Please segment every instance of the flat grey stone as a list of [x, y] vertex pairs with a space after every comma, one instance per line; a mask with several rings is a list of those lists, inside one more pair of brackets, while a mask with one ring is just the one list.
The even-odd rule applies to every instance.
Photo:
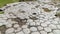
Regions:
[[60, 30], [53, 30], [53, 33], [56, 34], [60, 34]]

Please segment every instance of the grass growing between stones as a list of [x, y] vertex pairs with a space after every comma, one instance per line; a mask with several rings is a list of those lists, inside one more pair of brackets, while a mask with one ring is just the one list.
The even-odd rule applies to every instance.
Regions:
[[0, 0], [0, 7], [2, 7], [7, 4], [15, 2], [18, 2], [20, 0]]
[[24, 1], [37, 1], [35, 0], [19, 0], [19, 2]]
[[0, 14], [4, 14], [4, 12], [2, 11], [0, 11]]
[[17, 2], [25, 1], [23, 2], [28, 1], [36, 1], [34, 0], [0, 0], [0, 8], [6, 5], [7, 4]]

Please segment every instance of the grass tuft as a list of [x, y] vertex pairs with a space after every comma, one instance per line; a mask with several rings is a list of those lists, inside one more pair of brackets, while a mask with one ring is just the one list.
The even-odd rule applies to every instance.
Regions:
[[4, 14], [4, 12], [2, 11], [0, 11], [0, 14]]
[[6, 5], [7, 4], [15, 2], [18, 2], [20, 0], [0, 0], [0, 8]]

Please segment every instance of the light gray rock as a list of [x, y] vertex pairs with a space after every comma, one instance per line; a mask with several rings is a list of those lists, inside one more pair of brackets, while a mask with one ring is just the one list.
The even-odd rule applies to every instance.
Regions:
[[49, 24], [50, 24], [50, 21], [47, 21], [44, 23]]
[[13, 33], [14, 32], [14, 28], [10, 28], [5, 31], [6, 34]]
[[7, 28], [12, 27], [12, 24], [6, 24], [6, 26]]
[[60, 29], [60, 25], [57, 25], [57, 28]]
[[29, 34], [30, 33], [30, 29], [26, 28], [24, 29], [23, 30], [24, 34]]
[[56, 34], [60, 34], [60, 30], [53, 30], [53, 33]]
[[35, 31], [37, 31], [37, 28], [35, 27], [31, 27], [30, 30], [34, 32]]
[[42, 28], [43, 27], [47, 27], [47, 24], [45, 23], [41, 23]]
[[33, 32], [30, 34], [41, 34], [38, 32]]
[[14, 24], [14, 28], [19, 28], [20, 27], [19, 24]]
[[15, 33], [18, 34], [24, 34], [23, 31], [19, 31], [21, 32]]
[[15, 32], [19, 32], [23, 29], [20, 27], [19, 27], [15, 29]]
[[30, 26], [35, 26], [37, 24], [34, 22], [29, 23]]
[[[56, 18], [56, 16], [54, 16], [57, 9], [56, 9], [57, 8], [49, 3], [51, 0], [38, 0], [39, 2], [36, 1], [36, 2], [35, 1], [32, 1], [32, 2], [19, 2], [19, 3], [7, 4], [8, 6], [12, 6], [10, 8], [7, 9], [5, 7], [7, 7], [7, 6], [3, 7], [3, 10], [5, 8], [5, 10], [4, 11], [5, 13], [4, 14], [0, 14], [0, 17], [1, 19], [0, 19], [0, 26], [2, 26], [2, 25], [6, 25], [6, 27], [8, 28], [8, 27], [11, 27], [9, 29], [6, 30], [6, 34], [14, 34], [14, 33], [12, 33], [14, 31], [14, 32], [17, 32], [16, 34], [29, 34], [31, 30], [32, 32], [31, 34], [48, 34], [48, 32], [50, 32], [49, 34], [55, 33], [54, 34], [60, 34], [60, 30], [54, 30], [54, 29], [60, 29], [60, 25], [58, 25], [60, 22], [58, 24], [59, 18]], [[25, 25], [23, 25], [21, 27], [17, 24], [16, 23], [18, 23], [18, 22], [11, 21], [11, 19], [10, 18], [16, 18], [16, 17], [19, 17], [21, 19], [27, 18], [27, 23]], [[43, 9], [43, 8], [47, 8], [51, 10], [54, 10], [50, 12], [45, 12]], [[34, 20], [30, 19], [30, 16], [37, 17], [38, 19], [34, 21]], [[30, 29], [28, 29], [28, 26], [34, 26], [34, 27], [30, 27]], [[14, 26], [14, 28], [11, 28], [12, 27], [12, 24], [15, 24]], [[17, 4], [16, 6], [13, 6], [14, 4]], [[33, 13], [36, 13], [36, 15], [33, 15]], [[39, 5], [37, 9], [36, 6]], [[50, 31], [53, 29], [53, 32]], [[9, 14], [9, 13], [13, 13], [13, 14]], [[6, 19], [9, 19], [9, 20], [6, 20]], [[37, 31], [40, 31], [40, 32], [37, 32]], [[36, 25], [38, 25], [37, 27]], [[16, 28], [15, 30], [14, 28]], [[21, 31], [23, 29], [23, 31]], [[39, 3], [39, 2], [41, 2]], [[23, 12], [25, 12], [23, 13]], [[8, 21], [6, 22], [6, 21]], [[2, 23], [2, 22], [4, 22]], [[54, 25], [55, 24], [55, 25]], [[56, 24], [57, 24], [57, 25]], [[35, 26], [36, 26], [36, 27]], [[11, 29], [10, 29], [11, 28]]]
[[58, 24], [58, 21], [53, 21], [50, 23], [54, 24]]
[[41, 34], [47, 34], [47, 32], [45, 31], [40, 31]]
[[43, 30], [43, 27], [39, 26], [38, 27], [37, 26], [38, 30]]
[[29, 25], [24, 25], [20, 28], [24, 28], [24, 29], [29, 27], [27, 26]]
[[52, 31], [51, 28], [47, 27], [43, 29], [47, 32], [51, 32]]
[[28, 19], [27, 22], [30, 23], [34, 21], [32, 19]]
[[39, 26], [40, 24], [40, 22], [36, 22], [36, 25]]
[[57, 29], [56, 25], [52, 24], [51, 24], [48, 26], [52, 29]]
[[53, 32], [49, 32], [51, 33], [47, 33], [50, 34], [55, 34]]

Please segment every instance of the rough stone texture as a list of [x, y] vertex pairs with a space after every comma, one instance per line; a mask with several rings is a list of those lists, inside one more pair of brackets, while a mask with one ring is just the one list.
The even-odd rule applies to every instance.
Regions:
[[43, 27], [39, 26], [38, 27], [37, 26], [38, 30], [43, 30]]
[[14, 29], [12, 28], [8, 28], [10, 29], [7, 29], [5, 33], [8, 34], [15, 32], [14, 31]]
[[15, 33], [18, 34], [24, 34], [22, 30], [21, 32]]
[[33, 31], [37, 31], [37, 28], [35, 27], [31, 27], [30, 30]]
[[41, 34], [47, 34], [47, 32], [45, 31], [40, 31]]
[[33, 32], [30, 34], [41, 34], [38, 32]]
[[60, 34], [60, 30], [54, 30], [53, 33], [56, 34]]
[[51, 29], [48, 27], [47, 27], [43, 29], [47, 32], [51, 32]]
[[[57, 6], [56, 7], [54, 2], [52, 2], [50, 1], [52, 0], [37, 0], [37, 1], [23, 2], [19, 2], [15, 3], [7, 4], [8, 5], [3, 7], [0, 9], [4, 9], [4, 14], [0, 14], [0, 31], [1, 33], [0, 34], [60, 34], [60, 20], [59, 16], [56, 16], [56, 13], [59, 8]], [[7, 6], [8, 8], [6, 8]], [[9, 6], [10, 6], [11, 7], [9, 7]], [[3, 25], [4, 25], [4, 26], [3, 27]]]

